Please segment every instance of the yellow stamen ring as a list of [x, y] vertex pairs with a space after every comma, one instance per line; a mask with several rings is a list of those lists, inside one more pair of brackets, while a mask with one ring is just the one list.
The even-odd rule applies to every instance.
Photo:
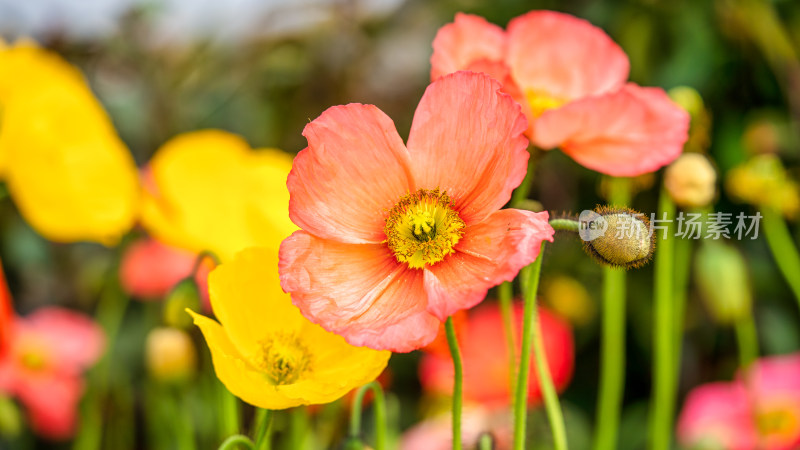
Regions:
[[384, 230], [387, 237], [386, 242], [398, 261], [407, 263], [410, 268], [423, 268], [426, 264], [433, 265], [441, 261], [448, 255], [454, 253], [454, 247], [462, 237], [465, 223], [459, 216], [451, 199], [437, 188], [433, 190], [422, 189], [401, 198], [389, 213]]

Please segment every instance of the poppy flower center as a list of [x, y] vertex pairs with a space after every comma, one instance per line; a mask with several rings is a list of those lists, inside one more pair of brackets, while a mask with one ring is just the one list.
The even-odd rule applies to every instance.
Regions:
[[456, 211], [451, 198], [437, 188], [433, 190], [422, 189], [401, 198], [389, 213], [384, 230], [387, 237], [386, 242], [398, 261], [407, 263], [410, 268], [423, 268], [426, 264], [433, 265], [441, 261], [448, 255], [454, 252], [454, 247], [462, 237], [465, 224]]
[[538, 118], [540, 116], [547, 110], [554, 109], [562, 106], [568, 102], [568, 100], [550, 95], [548, 92], [539, 90], [532, 89], [525, 92], [526, 98], [530, 107], [533, 116]]
[[761, 435], [767, 437], [777, 437], [790, 438], [794, 437], [800, 428], [800, 419], [796, 413], [789, 407], [776, 409], [763, 412], [757, 415], [757, 423], [758, 429]]
[[294, 383], [310, 368], [310, 352], [296, 336], [280, 333], [260, 341], [261, 351], [255, 360], [256, 366], [262, 369], [273, 384], [278, 385], [284, 385]]

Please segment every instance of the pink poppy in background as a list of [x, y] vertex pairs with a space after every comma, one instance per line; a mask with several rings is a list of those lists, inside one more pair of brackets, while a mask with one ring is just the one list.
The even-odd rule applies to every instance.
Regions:
[[526, 174], [526, 119], [513, 99], [500, 91], [500, 84], [484, 74], [460, 72], [433, 81], [423, 96], [414, 117], [406, 147], [391, 120], [375, 106], [354, 104], [329, 108], [303, 130], [310, 145], [296, 156], [287, 184], [290, 192], [289, 216], [301, 229], [281, 243], [279, 268], [282, 287], [307, 318], [340, 335], [353, 345], [404, 352], [419, 348], [434, 340], [441, 322], [460, 309], [466, 309], [482, 301], [490, 287], [515, 277], [520, 268], [536, 260], [542, 240], [552, 240], [554, 231], [548, 223], [548, 214], [511, 209], [500, 210]]
[[17, 397], [26, 409], [32, 429], [41, 436], [55, 440], [68, 439], [75, 433], [78, 417], [78, 404], [84, 389], [82, 372], [96, 362], [101, 355], [104, 347], [104, 336], [102, 330], [87, 316], [57, 307], [44, 307], [25, 317], [15, 317], [11, 328], [8, 351], [0, 356], [0, 392]]
[[[147, 300], [160, 300], [166, 297], [172, 288], [179, 282], [190, 275], [196, 261], [197, 255], [181, 249], [164, 244], [154, 239], [146, 238], [131, 244], [126, 250], [121, 262], [119, 274], [122, 286], [126, 293], [134, 297]], [[195, 278], [199, 288], [204, 307], [209, 308], [207, 280], [211, 267], [204, 262], [199, 268]]]
[[11, 295], [6, 282], [2, 263], [0, 263], [0, 358], [4, 354], [9, 344], [11, 328], [13, 321], [13, 310], [11, 300]]
[[433, 42], [431, 80], [460, 69], [487, 73], [503, 83], [505, 91], [519, 102], [529, 121], [527, 134], [533, 144], [544, 149], [559, 147], [582, 166], [613, 176], [635, 176], [654, 171], [676, 159], [688, 137], [689, 115], [669, 99], [663, 89], [642, 87], [626, 82], [630, 68], [627, 55], [605, 32], [586, 21], [567, 14], [550, 11], [533, 11], [511, 20], [506, 31], [480, 17], [458, 13], [453, 22], [442, 27]]
[[692, 390], [687, 397], [677, 425], [677, 434], [680, 444], [692, 448], [717, 448], [729, 450], [748, 450], [758, 448], [769, 450], [791, 450], [800, 448], [800, 353], [791, 355], [761, 358], [732, 382], [719, 382], [703, 385]]
[[[512, 404], [510, 380], [508, 347], [505, 340], [501, 313], [496, 303], [476, 308], [470, 312], [459, 341], [463, 362], [463, 393], [465, 401], [479, 403], [488, 409], [505, 408]], [[549, 369], [557, 390], [563, 390], [571, 379], [574, 366], [574, 344], [571, 329], [567, 323], [545, 309], [539, 308], [539, 320]], [[429, 392], [448, 395], [452, 395], [453, 365], [449, 355], [431, 352], [423, 355], [419, 368], [420, 379], [423, 389]], [[541, 402], [541, 390], [534, 370], [529, 379], [528, 404]], [[515, 302], [514, 313], [516, 330], [522, 330], [523, 305]], [[519, 358], [521, 347], [520, 333], [517, 332], [516, 357]], [[531, 355], [531, 368], [535, 366]]]
[[[512, 439], [513, 429], [509, 414], [505, 412], [492, 411], [473, 405], [467, 405], [462, 412], [461, 440], [465, 448], [476, 448], [482, 434], [487, 433], [492, 436], [494, 450], [507, 450], [512, 448]], [[400, 450], [449, 450], [453, 448], [452, 441], [453, 434], [451, 417], [451, 413], [445, 413], [420, 422], [401, 435]]]

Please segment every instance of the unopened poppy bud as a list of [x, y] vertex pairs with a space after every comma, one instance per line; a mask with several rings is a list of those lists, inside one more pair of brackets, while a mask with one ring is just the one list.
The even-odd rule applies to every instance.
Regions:
[[177, 382], [188, 379], [195, 372], [197, 355], [195, 347], [189, 335], [181, 329], [164, 327], [154, 329], [148, 334], [146, 342], [146, 362], [147, 368], [152, 377], [160, 381], [171, 382]]
[[11, 438], [18, 436], [22, 427], [22, 421], [19, 409], [10, 398], [0, 394], [0, 436]]
[[750, 314], [752, 304], [746, 261], [735, 247], [713, 240], [703, 242], [696, 255], [695, 273], [699, 289], [707, 307], [713, 318], [719, 323], [732, 324]]
[[594, 211], [583, 211], [579, 218], [580, 225], [579, 234], [584, 244], [584, 250], [598, 262], [606, 265], [628, 269], [637, 268], [647, 263], [652, 257], [655, 247], [655, 235], [651, 233], [649, 220], [641, 213], [622, 207], [600, 207]]
[[193, 277], [188, 277], [179, 282], [172, 290], [167, 297], [163, 311], [165, 323], [170, 326], [185, 329], [189, 328], [192, 324], [192, 319], [185, 311], [186, 309], [199, 310], [201, 302], [199, 289]]
[[684, 153], [666, 169], [664, 183], [666, 190], [677, 206], [684, 208], [698, 208], [710, 205], [716, 193], [716, 173], [709, 160], [704, 155], [697, 153]]

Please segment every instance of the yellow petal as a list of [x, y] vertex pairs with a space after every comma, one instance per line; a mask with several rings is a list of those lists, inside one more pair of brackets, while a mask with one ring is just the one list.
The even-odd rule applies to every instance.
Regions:
[[21, 213], [31, 226], [48, 239], [61, 242], [89, 240], [111, 245], [130, 229], [136, 217], [139, 196], [138, 173], [132, 157], [117, 135], [106, 113], [94, 97], [78, 71], [56, 55], [28, 44], [22, 44], [0, 51], [0, 106], [2, 113], [0, 128], [0, 164], [11, 195]]
[[210, 299], [214, 313], [225, 328], [231, 339], [246, 358], [250, 358], [259, 351], [259, 342], [267, 337], [269, 333], [296, 333], [308, 322], [291, 302], [290, 296], [281, 290], [278, 272], [278, 256], [276, 250], [254, 247], [240, 252], [232, 261], [222, 264], [212, 271], [208, 278]]
[[158, 150], [149, 165], [150, 184], [145, 191], [142, 219], [145, 228], [164, 242], [196, 252], [207, 250], [213, 251], [224, 261], [230, 260], [239, 250], [256, 245], [277, 249], [281, 241], [296, 229], [288, 217], [289, 195], [285, 182], [292, 165], [292, 156], [276, 150], [251, 150], [243, 139], [233, 134], [214, 130], [206, 130], [179, 135], [168, 142]]
[[230, 392], [244, 401], [255, 406], [267, 409], [283, 409], [306, 404], [302, 400], [285, 396], [261, 373], [257, 371], [243, 359], [239, 354], [223, 328], [217, 322], [188, 310], [194, 319], [194, 322], [201, 330], [211, 351], [214, 368], [217, 376]]

